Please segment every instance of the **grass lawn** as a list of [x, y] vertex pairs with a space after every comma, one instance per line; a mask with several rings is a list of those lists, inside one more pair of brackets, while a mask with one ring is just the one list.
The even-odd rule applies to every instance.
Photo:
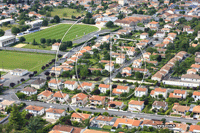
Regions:
[[[76, 9], [65, 8], [59, 9], [56, 8], [55, 10], [55, 7], [51, 13], [51, 16], [53, 16], [57, 15], [61, 18], [66, 18], [71, 19], [72, 14], [73, 15], [77, 17], [83, 15], [81, 14], [85, 15], [87, 13], [84, 11], [77, 12]], [[63, 16], [64, 13], [68, 14], [66, 15], [68, 16]]]
[[26, 69], [30, 71], [40, 71], [42, 66], [48, 62], [52, 60], [51, 59], [55, 58], [55, 55], [40, 54], [34, 53], [17, 52], [7, 51], [0, 51], [0, 68], [2, 67], [2, 63], [3, 61], [3, 65], [4, 69], [15, 69], [17, 68]]
[[47, 50], [51, 50], [53, 48], [50, 46], [46, 46], [45, 48], [40, 45], [36, 45], [28, 44], [22, 47], [23, 48], [32, 49], [36, 49]]
[[[23, 36], [26, 38], [26, 42], [31, 42], [32, 44], [33, 39], [37, 40], [35, 41], [39, 43], [41, 38], [50, 39], [62, 39], [63, 36], [70, 27], [73, 24], [61, 24], [59, 25], [58, 25], [42, 30], [41, 31], [30, 34]], [[69, 41], [74, 39], [79, 38], [82, 36], [84, 36], [84, 33], [87, 34], [98, 30], [98, 28], [94, 26], [86, 25], [74, 25], [69, 31], [63, 40], [64, 41]], [[78, 35], [78, 37], [75, 36]]]
[[0, 71], [1, 75], [3, 75], [7, 73], [5, 72]]

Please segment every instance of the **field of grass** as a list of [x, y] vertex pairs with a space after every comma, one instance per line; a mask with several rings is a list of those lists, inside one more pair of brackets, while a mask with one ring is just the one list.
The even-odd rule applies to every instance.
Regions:
[[32, 49], [36, 49], [47, 50], [51, 50], [53, 48], [50, 46], [46, 46], [45, 48], [40, 45], [36, 45], [28, 44], [22, 47], [23, 48]]
[[[23, 36], [26, 38], [26, 42], [32, 42], [34, 38], [36, 41], [36, 42], [40, 43], [40, 39], [42, 38], [49, 39], [62, 39], [63, 36], [69, 28], [70, 28], [71, 24], [62, 24], [58, 25], [42, 30], [41, 31], [30, 34]], [[86, 25], [74, 25], [69, 31], [63, 40], [64, 41], [72, 41], [73, 39], [80, 38], [82, 36], [84, 36], [84, 33], [87, 34], [98, 30], [98, 28], [94, 26]], [[75, 36], [78, 35], [77, 37]]]
[[15, 69], [17, 68], [26, 69], [30, 71], [38, 71], [38, 73], [41, 69], [41, 67], [50, 61], [51, 61], [51, 59], [55, 58], [55, 55], [40, 54], [34, 53], [17, 52], [7, 51], [0, 51], [0, 68], [2, 67], [2, 63], [3, 61], [3, 65], [4, 69]]
[[[86, 12], [84, 11], [77, 12], [76, 9], [64, 8], [62, 9], [53, 9], [52, 13], [51, 11], [51, 16], [53, 16], [57, 15], [61, 18], [66, 18], [71, 19], [71, 16], [74, 15], [76, 17], [81, 16], [86, 14]], [[66, 15], [68, 16], [63, 16], [64, 13], [68, 14]]]

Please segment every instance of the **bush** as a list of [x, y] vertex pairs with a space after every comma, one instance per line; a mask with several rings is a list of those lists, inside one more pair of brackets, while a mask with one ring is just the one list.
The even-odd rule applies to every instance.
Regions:
[[16, 93], [17, 97], [20, 99], [25, 99], [26, 95], [24, 93], [18, 92], [20, 93]]

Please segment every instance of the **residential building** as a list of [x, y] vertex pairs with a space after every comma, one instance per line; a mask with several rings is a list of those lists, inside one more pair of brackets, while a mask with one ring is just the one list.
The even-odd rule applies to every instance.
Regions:
[[119, 95], [123, 93], [129, 93], [129, 87], [127, 86], [119, 86], [118, 84], [117, 88], [114, 88], [112, 92], [112, 94], [117, 95]]
[[77, 127], [75, 127], [67, 125], [55, 125], [51, 131], [48, 133], [83, 133], [81, 132], [85, 131], [85, 129]]
[[152, 27], [156, 29], [160, 28], [159, 27], [159, 22], [151, 21], [153, 22], [150, 22], [146, 25], [145, 26], [146, 28], [150, 28], [151, 30]]
[[79, 93], [75, 95], [70, 99], [72, 100], [71, 104], [73, 105], [77, 105], [82, 106], [86, 104], [87, 102], [87, 98], [89, 97], [85, 94], [83, 93]]
[[66, 88], [70, 90], [73, 90], [77, 88], [78, 87], [78, 83], [76, 81], [72, 81], [66, 80], [64, 83], [64, 88]]
[[124, 103], [119, 101], [109, 101], [108, 104], [108, 108], [115, 109], [122, 109], [124, 107]]
[[23, 88], [21, 92], [29, 96], [36, 94], [37, 94], [37, 90], [32, 87], [25, 87], [24, 90]]
[[131, 68], [130, 67], [126, 67], [122, 69], [122, 75], [125, 76], [131, 76], [132, 72]]
[[136, 120], [125, 118], [117, 118], [117, 119], [114, 124], [113, 127], [120, 128], [123, 126], [121, 125], [125, 125], [130, 129], [136, 127], [136, 128], [140, 126], [142, 122], [140, 120]]
[[93, 91], [95, 86], [93, 83], [85, 82], [82, 83], [82, 84], [78, 86], [78, 90], [82, 90], [82, 91], [86, 90]]
[[119, 64], [123, 64], [124, 63], [126, 59], [125, 56], [121, 56], [121, 55], [116, 58], [116, 63]]
[[92, 95], [89, 99], [90, 103], [90, 105], [96, 105], [94, 106], [98, 105], [96, 106], [103, 105], [105, 104], [105, 101], [106, 97], [104, 96], [93, 95], [93, 97]]
[[161, 95], [165, 98], [167, 98], [167, 89], [161, 88], [155, 88], [155, 89], [151, 91], [150, 95], [155, 98], [155, 97], [159, 97], [159, 95]]
[[143, 95], [147, 96], [148, 92], [148, 89], [147, 88], [137, 87], [136, 86], [134, 93], [136, 97], [142, 97]]
[[200, 132], [200, 125], [190, 125], [189, 132], [190, 133], [196, 133]]
[[132, 67], [137, 68], [141, 68], [142, 64], [142, 60], [138, 59], [136, 60], [134, 60], [132, 66]]
[[144, 101], [140, 101], [132, 100], [128, 103], [128, 110], [131, 111], [142, 111], [144, 107]]
[[162, 108], [166, 111], [168, 108], [168, 103], [166, 102], [158, 101], [154, 101], [154, 103], [152, 105], [152, 109], [157, 109], [158, 110]]
[[197, 102], [199, 99], [200, 101], [200, 92], [196, 91], [194, 91], [192, 97], [193, 99], [194, 97], [194, 101]]
[[194, 106], [192, 110], [193, 116], [193, 118], [199, 119], [200, 115], [200, 106], [198, 105], [196, 106]]
[[174, 112], [174, 113], [179, 114], [185, 115], [187, 113], [185, 112], [189, 112], [190, 108], [189, 106], [184, 106], [180, 105], [177, 103], [175, 103], [172, 109]]
[[[185, 74], [181, 76], [181, 80], [183, 81], [196, 82], [200, 82], [200, 76], [197, 74]], [[191, 84], [188, 84], [188, 86], [192, 86], [192, 82]]]
[[52, 98], [54, 93], [48, 90], [46, 90], [37, 95], [37, 99], [42, 101], [46, 101], [51, 99]]
[[114, 71], [114, 64], [112, 62], [111, 64], [109, 63], [105, 65], [105, 71], [106, 69], [109, 73], [110, 72]]
[[109, 89], [110, 91], [110, 85], [104, 84], [100, 84], [98, 88], [99, 89], [101, 93], [106, 93]]
[[12, 106], [15, 102], [16, 101], [2, 100], [4, 101], [0, 102], [0, 108], [4, 110], [7, 106]]
[[54, 93], [53, 98], [54, 101], [58, 101], [62, 103], [67, 101], [69, 99], [69, 95], [65, 93], [60, 92], [62, 91], [58, 91]]
[[74, 112], [71, 116], [71, 121], [75, 121], [80, 122], [84, 121], [86, 119], [90, 119], [91, 118], [91, 114], [79, 113]]
[[63, 116], [65, 116], [65, 110], [61, 109], [50, 108], [46, 110], [46, 118], [53, 119], [58, 119]]
[[61, 67], [52, 67], [52, 70], [51, 68], [50, 73], [55, 73], [55, 75], [61, 75], [63, 71], [63, 68]]
[[52, 49], [50, 50], [57, 50], [55, 51], [59, 50], [60, 43], [55, 43], [52, 45]]
[[104, 116], [100, 115], [95, 117], [91, 120], [91, 125], [97, 125], [98, 128], [101, 128], [105, 125], [109, 126], [113, 126], [117, 119], [116, 117]]
[[182, 99], [180, 98], [185, 99], [187, 95], [187, 91], [181, 90], [174, 90], [174, 92], [172, 93], [170, 93], [169, 97], [172, 98], [179, 98]]
[[188, 130], [189, 125], [188, 124], [180, 123], [166, 122], [165, 124], [166, 126], [171, 125], [175, 125], [175, 127], [169, 129], [172, 130], [177, 133], [179, 132], [184, 133], [186, 133]]
[[28, 106], [24, 109], [35, 116], [39, 115], [40, 116], [44, 114], [45, 112], [45, 111], [44, 107], [36, 106], [30, 105]]
[[140, 35], [140, 39], [145, 39], [149, 38], [149, 34], [147, 33], [143, 33], [141, 34]]
[[187, 74], [196, 74], [197, 72], [197, 70], [195, 69], [188, 69], [187, 72]]
[[37, 79], [31, 83], [31, 87], [33, 87], [37, 89], [39, 89], [43, 87], [45, 85], [46, 81], [45, 79], [39, 78]]
[[142, 128], [146, 126], [146, 127], [150, 127], [157, 128], [159, 124], [160, 125], [164, 124], [163, 123], [162, 121], [148, 120], [143, 120], [142, 124], [141, 125]]
[[61, 80], [51, 79], [48, 83], [48, 87], [54, 89], [62, 88], [62, 81]]
[[192, 63], [191, 68], [197, 70], [198, 73], [200, 70], [200, 65], [198, 64], [193, 64]]

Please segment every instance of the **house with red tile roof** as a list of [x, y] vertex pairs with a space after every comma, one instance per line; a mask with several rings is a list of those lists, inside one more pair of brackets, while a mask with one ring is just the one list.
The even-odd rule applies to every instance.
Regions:
[[169, 94], [169, 96], [170, 98], [174, 98], [185, 99], [187, 95], [187, 91], [183, 90], [174, 90], [174, 92]]
[[51, 131], [48, 133], [80, 133], [84, 131], [85, 129], [77, 127], [75, 127], [67, 125], [55, 125]]
[[58, 101], [62, 103], [67, 101], [68, 99], [69, 101], [69, 95], [67, 93], [63, 93], [60, 91], [58, 91], [54, 93], [53, 98], [54, 101]]
[[148, 89], [143, 87], [136, 87], [134, 93], [136, 97], [142, 97], [143, 95], [147, 96], [148, 92]]
[[113, 95], [119, 95], [123, 93], [129, 93], [129, 86], [122, 86], [118, 85], [116, 89], [115, 87], [112, 92]]
[[152, 127], [157, 128], [158, 125], [162, 125], [164, 123], [162, 121], [148, 120], [143, 120], [142, 124], [141, 125], [142, 129], [145, 125], [147, 127]]
[[30, 105], [28, 106], [24, 109], [35, 116], [40, 115], [40, 116], [44, 114], [45, 112], [45, 111], [44, 107], [36, 106]]
[[48, 87], [54, 89], [58, 89], [58, 87], [62, 88], [62, 81], [61, 80], [51, 79], [48, 83]]
[[128, 110], [131, 111], [142, 111], [144, 108], [144, 101], [140, 101], [132, 100], [128, 103]]
[[158, 110], [162, 108], [163, 109], [166, 111], [168, 108], [168, 103], [166, 102], [158, 101], [154, 101], [154, 103], [152, 105], [152, 109], [157, 109]]
[[161, 95], [165, 98], [167, 98], [167, 91], [168, 93], [167, 89], [163, 88], [155, 88], [155, 89], [151, 91], [150, 95], [155, 98], [155, 97], [159, 97], [157, 96]]
[[175, 132], [179, 131], [178, 132], [186, 133], [188, 130], [189, 125], [187, 124], [181, 123], [167, 122], [165, 123], [166, 127], [168, 125], [175, 125], [175, 127], [169, 129], [172, 130]]
[[133, 62], [132, 67], [137, 68], [141, 68], [142, 64], [142, 60], [140, 59], [135, 60]]
[[124, 105], [124, 103], [120, 101], [109, 101], [108, 104], [108, 108], [115, 109], [122, 109], [122, 108]]
[[194, 91], [192, 97], [193, 97], [195, 102], [198, 102], [196, 101], [200, 100], [200, 92], [196, 91]]
[[189, 132], [191, 133], [195, 133], [200, 132], [200, 125], [190, 125]]
[[126, 67], [122, 69], [122, 74], [121, 72], [122, 76], [123, 76], [127, 77], [125, 76], [131, 76], [132, 72], [131, 67]]
[[193, 114], [193, 118], [195, 118], [199, 119], [200, 115], [200, 106], [198, 105], [194, 107], [193, 107], [192, 111], [194, 115]]
[[25, 87], [25, 88], [21, 90], [21, 92], [29, 96], [37, 94], [37, 90], [32, 87]]
[[110, 91], [110, 85], [104, 84], [99, 84], [98, 90], [99, 89], [101, 93], [106, 93], [109, 89]]
[[145, 39], [149, 38], [149, 34], [147, 33], [143, 33], [141, 34], [140, 35], [140, 39]]
[[71, 116], [71, 121], [75, 121], [80, 122], [84, 121], [86, 119], [90, 119], [91, 118], [91, 114], [80, 113], [74, 112]]
[[123, 126], [121, 125], [125, 125], [130, 129], [136, 127], [136, 128], [140, 126], [142, 122], [143, 121], [137, 120], [136, 120], [125, 118], [117, 118], [117, 119], [114, 124], [113, 127], [120, 128]]
[[65, 116], [65, 110], [62, 109], [50, 108], [46, 110], [46, 118], [51, 119], [58, 119], [63, 116]]
[[191, 106], [186, 106], [180, 105], [177, 103], [176, 105], [175, 103], [172, 109], [174, 113], [179, 114], [185, 115], [188, 111], [189, 113], [190, 107]]
[[48, 90], [46, 90], [37, 95], [37, 99], [42, 101], [46, 101], [51, 99], [52, 98], [54, 93]]
[[96, 125], [100, 128], [102, 128], [104, 125], [113, 126], [117, 118], [116, 117], [104, 116], [100, 115], [95, 117], [91, 120], [91, 124], [95, 124]]
[[70, 99], [72, 100], [71, 104], [76, 105], [81, 105], [82, 106], [86, 104], [87, 102], [88, 96], [86, 94], [82, 93], [79, 93], [75, 95]]
[[83, 83], [79, 85], [77, 89], [79, 90], [83, 90], [81, 91], [86, 90], [93, 91], [95, 86], [93, 83], [85, 82], [83, 82]]
[[151, 21], [153, 22], [150, 22], [146, 25], [144, 26], [147, 28], [153, 28], [151, 27], [158, 29], [159, 27], [159, 23], [155, 21]]
[[77, 88], [78, 87], [78, 83], [76, 81], [72, 81], [66, 80], [64, 83], [64, 88], [66, 88], [70, 90], [73, 90]]
[[90, 104], [91, 105], [96, 105], [94, 106], [99, 105], [104, 105], [105, 104], [105, 100], [106, 98], [107, 97], [103, 96], [94, 95], [89, 98]]

